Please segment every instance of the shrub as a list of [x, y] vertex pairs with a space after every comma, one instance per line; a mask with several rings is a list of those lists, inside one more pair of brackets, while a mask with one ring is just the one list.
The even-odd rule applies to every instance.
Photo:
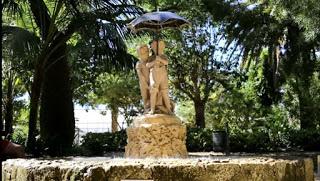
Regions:
[[23, 127], [16, 127], [14, 130], [13, 134], [12, 135], [12, 142], [23, 145], [25, 144], [27, 137], [27, 128]]
[[288, 134], [289, 139], [290, 143], [290, 147], [295, 148], [302, 149], [305, 151], [320, 151], [320, 130], [318, 129], [304, 129], [300, 130], [291, 130]]
[[188, 128], [187, 131], [187, 137], [186, 142], [187, 150], [190, 151], [194, 152], [207, 151], [211, 151], [213, 146], [212, 137], [212, 131], [214, 130], [207, 128]]
[[263, 152], [270, 151], [270, 145], [271, 145], [268, 133], [263, 130], [256, 130], [252, 132], [250, 131], [240, 131], [229, 135], [229, 139], [230, 151], [235, 152]]
[[[318, 151], [320, 150], [320, 129], [308, 130], [294, 130], [290, 129], [280, 134], [286, 138], [282, 139], [273, 139], [274, 134], [270, 134], [269, 130], [262, 128], [254, 128], [256, 129], [244, 130], [233, 130], [229, 136], [230, 152], [267, 152], [288, 150], [293, 149], [293, 150]], [[125, 130], [113, 133], [105, 132], [107, 133], [87, 133], [83, 138], [81, 146], [76, 148], [77, 151], [89, 156], [98, 155], [102, 155], [106, 152], [123, 151], [126, 144], [127, 136]], [[186, 145], [188, 151], [193, 152], [212, 151], [213, 146], [212, 137], [213, 130], [208, 128], [187, 128], [187, 134]]]
[[127, 140], [126, 132], [123, 130], [113, 133], [108, 132], [102, 133], [88, 133], [81, 138], [83, 138], [81, 146], [83, 150], [85, 155], [91, 155], [89, 156], [98, 155], [102, 155], [106, 152], [119, 151], [124, 151], [124, 148], [126, 144], [126, 138]]

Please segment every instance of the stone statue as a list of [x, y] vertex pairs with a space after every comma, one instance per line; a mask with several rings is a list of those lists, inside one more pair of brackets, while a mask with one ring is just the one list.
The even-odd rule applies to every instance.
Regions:
[[163, 112], [168, 114], [172, 114], [173, 110], [173, 105], [172, 107], [171, 102], [168, 93], [168, 74], [167, 69], [168, 61], [167, 57], [163, 54], [165, 46], [165, 44], [162, 40], [158, 41], [154, 40], [151, 44], [151, 48], [154, 54], [154, 55], [150, 56], [146, 65], [150, 70], [149, 79], [150, 83], [149, 88], [150, 86], [150, 114], [154, 114], [157, 107], [161, 112]]
[[153, 53], [150, 57], [149, 54], [149, 50], [146, 45], [142, 45], [137, 48], [139, 59], [140, 61], [137, 63], [136, 68], [140, 83], [141, 94], [143, 99], [145, 114], [135, 117], [131, 125], [126, 129], [127, 135], [127, 145], [125, 148], [125, 156], [132, 158], [145, 158], [149, 157], [158, 158], [172, 157], [176, 158], [181, 157], [187, 157], [188, 155], [186, 147], [186, 126], [182, 124], [180, 119], [173, 114], [174, 106], [168, 95], [168, 71], [167, 73], [168, 58], [163, 54], [164, 52], [165, 45], [163, 41], [152, 41], [151, 46]]
[[138, 58], [139, 56], [139, 61], [136, 65], [136, 70], [138, 75], [140, 87], [140, 90], [143, 102], [144, 108], [144, 113], [147, 113], [150, 107], [150, 102], [149, 83], [149, 69], [146, 65], [149, 58], [149, 49], [147, 45], [145, 43], [137, 48]]

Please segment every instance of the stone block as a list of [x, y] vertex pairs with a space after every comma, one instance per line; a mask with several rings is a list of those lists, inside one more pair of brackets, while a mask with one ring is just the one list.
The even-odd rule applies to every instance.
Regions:
[[133, 122], [132, 126], [127, 129], [128, 140], [127, 141], [128, 143], [125, 149], [125, 156], [131, 158], [144, 158], [148, 157], [161, 158], [172, 157], [181, 158], [187, 157], [186, 140], [186, 127], [182, 125], [180, 119], [174, 115], [158, 114], [153, 115], [144, 115], [136, 118]]

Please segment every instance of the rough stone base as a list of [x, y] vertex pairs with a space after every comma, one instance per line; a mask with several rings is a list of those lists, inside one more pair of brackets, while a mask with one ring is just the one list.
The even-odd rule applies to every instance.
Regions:
[[153, 115], [144, 115], [136, 118], [133, 122], [132, 126], [127, 129], [128, 140], [127, 141], [128, 143], [125, 149], [125, 156], [132, 158], [143, 158], [150, 157], [159, 158], [172, 157], [179, 158], [187, 156], [187, 151], [185, 143], [186, 137], [186, 127], [182, 125], [180, 119], [177, 117], [172, 115], [158, 114]]
[[3, 163], [3, 180], [10, 181], [37, 181], [48, 180], [61, 181], [67, 180], [74, 181], [78, 180], [85, 181], [103, 181], [140, 180], [169, 181], [314, 181], [313, 168], [312, 159], [296, 158], [283, 158], [253, 157], [229, 157], [213, 158], [173, 159], [111, 159], [100, 157], [98, 158], [73, 158], [50, 160], [21, 159], [13, 160], [8, 160]]

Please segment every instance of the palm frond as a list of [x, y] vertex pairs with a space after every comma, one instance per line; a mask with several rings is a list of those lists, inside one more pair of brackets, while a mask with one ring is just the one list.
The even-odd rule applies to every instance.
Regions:
[[27, 53], [34, 52], [39, 52], [40, 48], [40, 39], [36, 34], [25, 29], [20, 27], [12, 26], [6, 26], [6, 25], [2, 27], [3, 33], [2, 31], [7, 46], [9, 46], [7, 48], [11, 49], [18, 56], [25, 57], [26, 52]]
[[104, 13], [108, 13], [112, 14], [116, 16], [129, 17], [135, 16], [139, 14], [143, 13], [143, 9], [135, 5], [135, 2], [131, 0], [66, 0], [64, 1], [66, 6], [67, 7], [75, 13], [86, 12], [94, 11]]
[[23, 1], [25, 0], [4, 0], [3, 3], [3, 9], [8, 12], [11, 13], [15, 14], [15, 13], [23, 11], [22, 10], [21, 3], [25, 2]]
[[[73, 0], [71, 1], [66, 1], [66, 6], [73, 8], [75, 13], [79, 13], [70, 25], [74, 24], [74, 26], [81, 25], [78, 30], [81, 37], [77, 44], [74, 48], [78, 51], [81, 61], [75, 60], [74, 66], [84, 66], [82, 64], [87, 64], [87, 68], [95, 69], [93, 72], [120, 70], [133, 69], [136, 59], [136, 58], [127, 53], [127, 49], [124, 40], [128, 32], [126, 28], [128, 21], [144, 11], [140, 8], [135, 6], [133, 1], [113, 0], [114, 1], [100, 0]], [[82, 46], [86, 46], [86, 50], [80, 50]], [[84, 9], [85, 5], [90, 9]]]
[[[34, 61], [38, 55], [38, 52], [40, 52], [40, 39], [37, 35], [32, 32], [27, 31], [26, 29], [14, 26], [2, 26], [3, 30], [4, 44], [4, 49], [5, 49], [11, 52], [12, 56], [16, 59], [21, 61], [24, 65], [24, 66], [28, 66], [32, 70]], [[20, 64], [20, 62], [15, 63]]]
[[25, 2], [25, 0], [4, 0], [2, 4], [3, 7], [1, 7], [3, 11], [7, 13], [11, 16], [17, 16], [21, 18], [22, 20], [23, 18], [23, 14], [24, 12], [23, 5]]
[[[103, 72], [117, 69], [122, 70], [129, 69], [133, 68], [136, 60], [134, 57], [127, 53], [127, 49], [124, 41], [118, 29], [117, 25], [109, 23], [104, 23], [98, 22], [93, 26], [85, 28], [80, 32], [81, 38], [76, 45], [75, 48], [78, 51], [79, 55], [83, 60], [80, 62], [76, 60], [75, 64], [80, 63], [86, 63], [88, 68], [92, 68], [96, 69], [95, 71], [99, 72], [103, 71]], [[85, 50], [81, 49], [85, 47]]]

